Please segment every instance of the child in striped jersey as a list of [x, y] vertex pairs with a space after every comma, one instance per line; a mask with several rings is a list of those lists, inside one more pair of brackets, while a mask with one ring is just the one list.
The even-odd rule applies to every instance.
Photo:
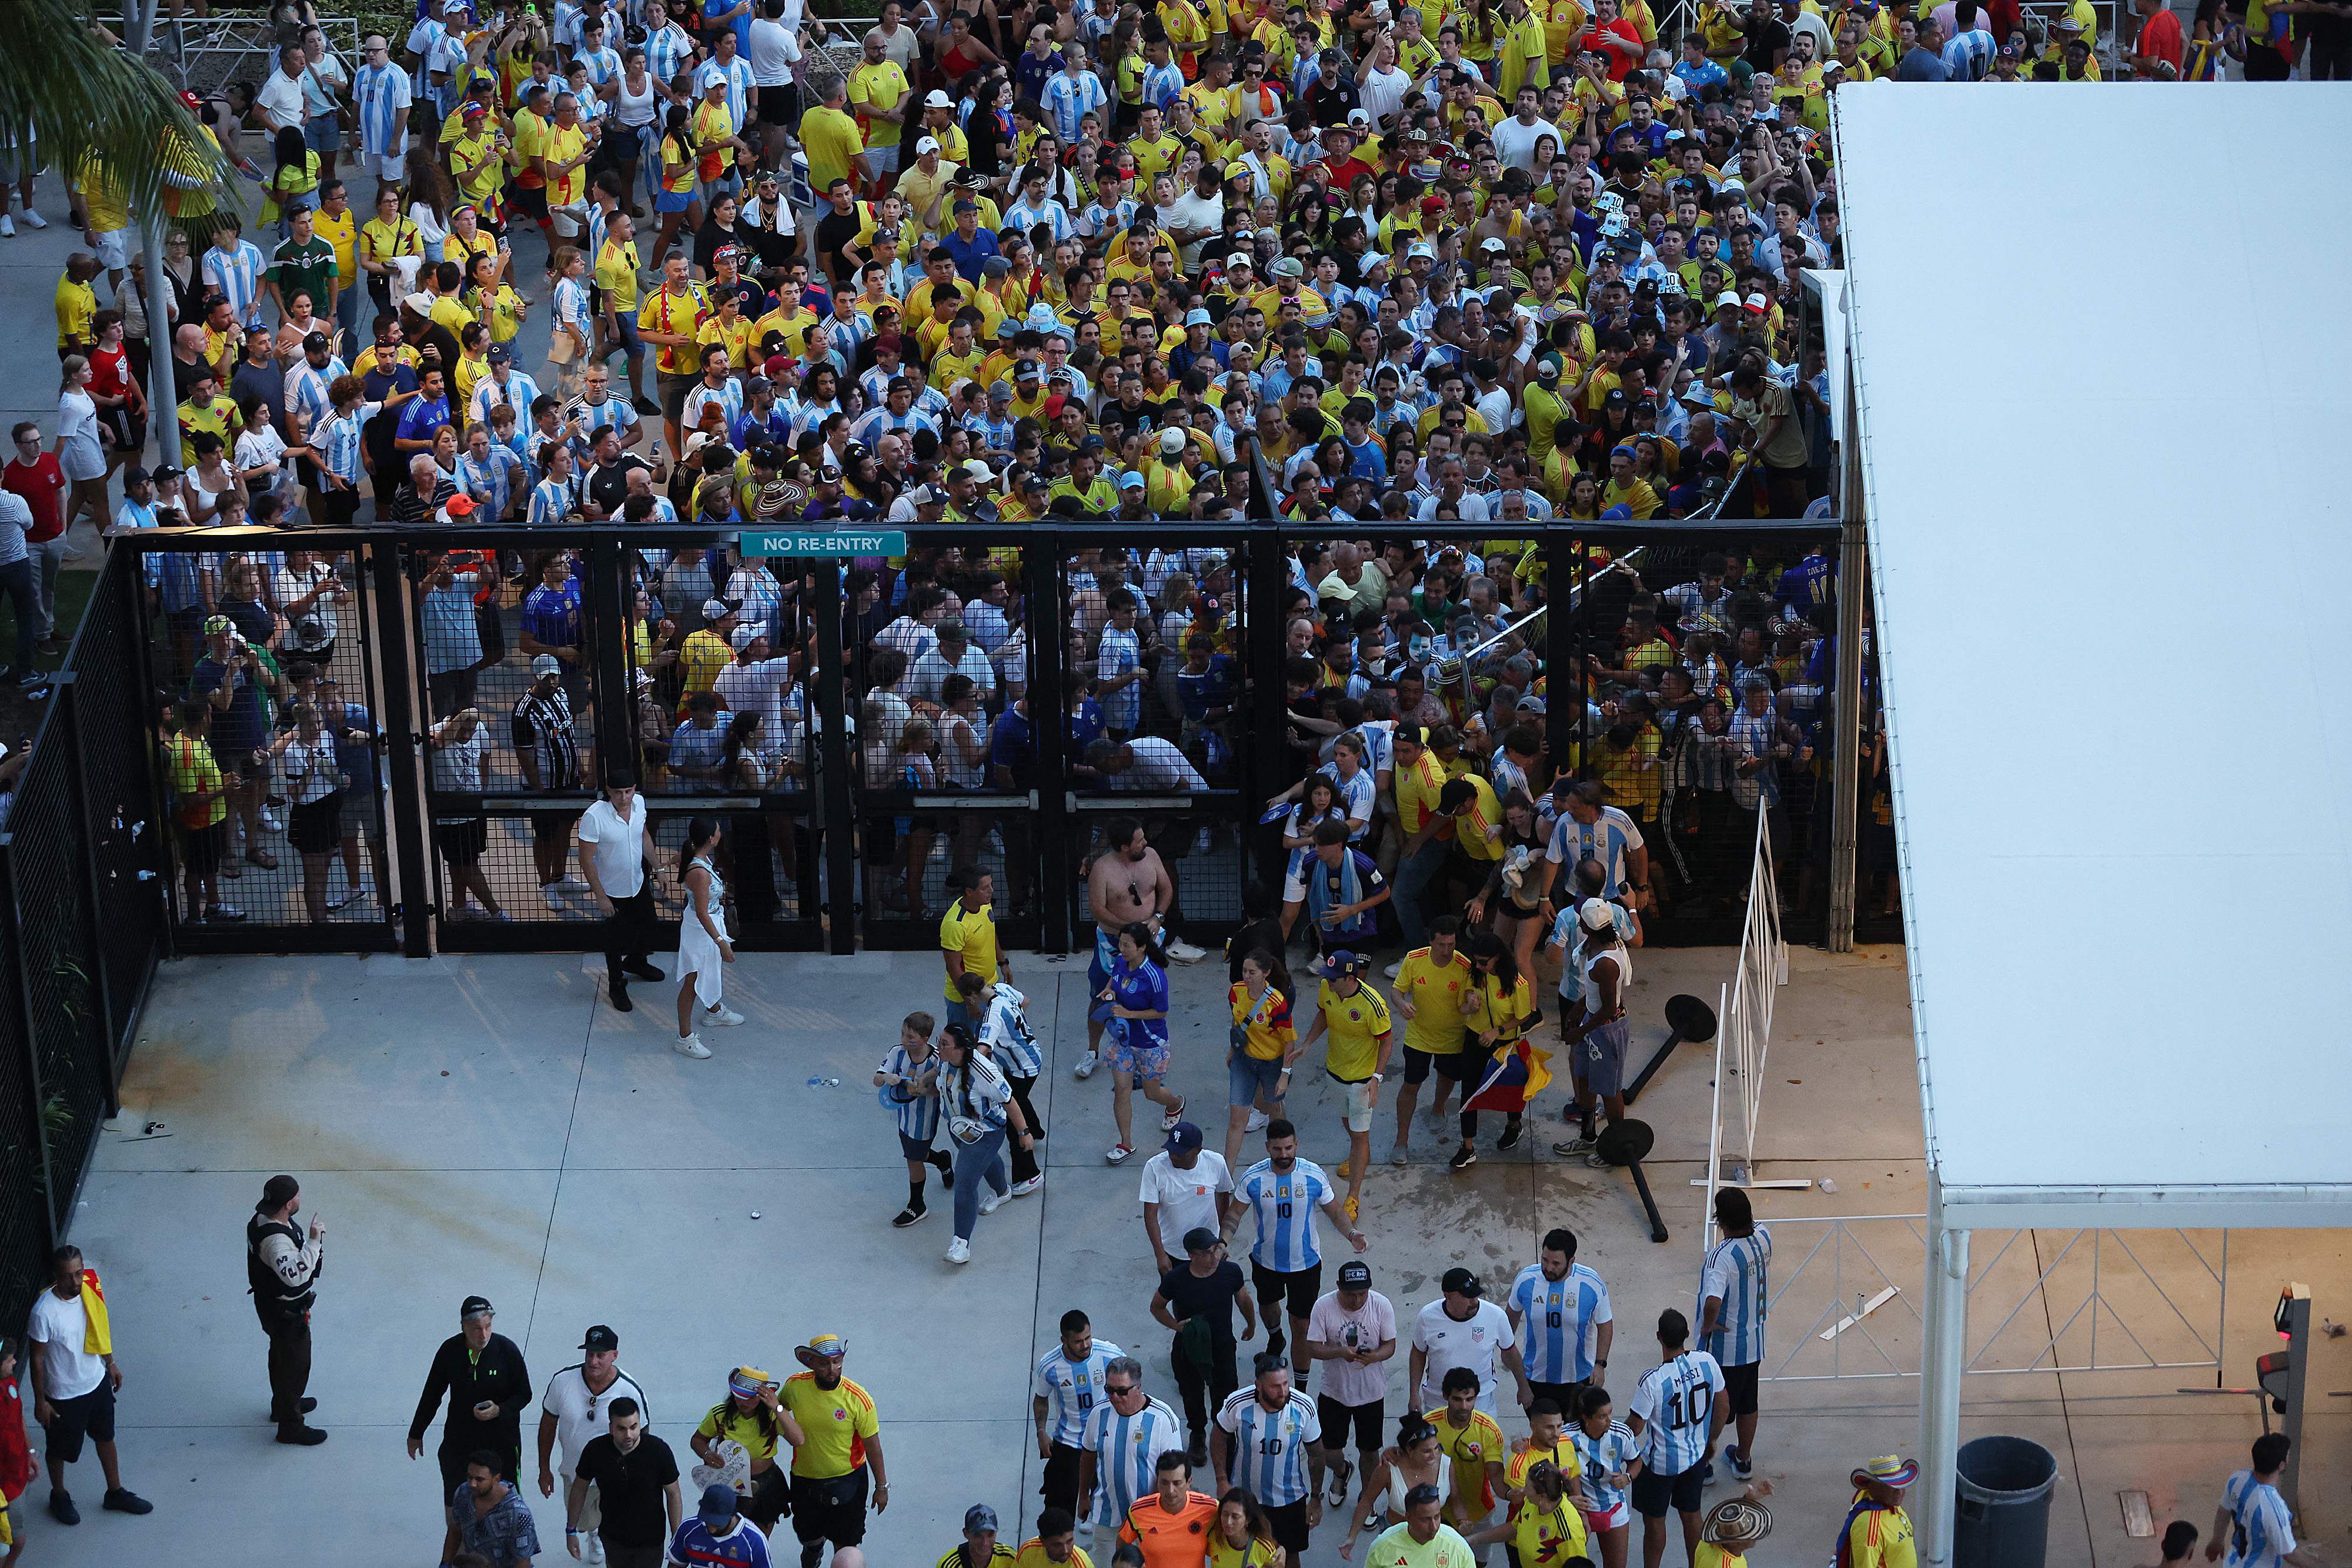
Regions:
[[924, 1196], [928, 1166], [937, 1166], [946, 1187], [953, 1189], [952, 1166], [949, 1154], [932, 1147], [940, 1116], [936, 1082], [940, 1062], [932, 1043], [936, 1022], [929, 1013], [919, 1011], [908, 1014], [902, 1022], [900, 1041], [889, 1050], [873, 1076], [882, 1103], [893, 1111], [900, 1150], [906, 1162], [909, 1183], [908, 1203], [892, 1220], [893, 1228], [907, 1228], [919, 1222], [928, 1213]]

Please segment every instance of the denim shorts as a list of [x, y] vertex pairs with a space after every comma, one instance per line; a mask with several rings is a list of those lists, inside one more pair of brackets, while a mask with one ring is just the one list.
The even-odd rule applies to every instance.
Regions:
[[1234, 1106], [1254, 1105], [1261, 1093], [1270, 1105], [1279, 1105], [1283, 1098], [1280, 1077], [1284, 1063], [1280, 1055], [1267, 1060], [1253, 1057], [1242, 1050], [1228, 1050], [1229, 1103]]
[[307, 150], [323, 154], [339, 152], [342, 133], [339, 120], [333, 112], [310, 116], [304, 123], [304, 138]]

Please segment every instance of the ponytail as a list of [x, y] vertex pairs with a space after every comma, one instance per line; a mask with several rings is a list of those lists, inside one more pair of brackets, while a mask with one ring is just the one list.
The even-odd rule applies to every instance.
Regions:
[[719, 831], [717, 817], [708, 814], [698, 814], [689, 820], [685, 841], [679, 852], [677, 877], [680, 883], [684, 883], [696, 856], [697, 847], [709, 841]]

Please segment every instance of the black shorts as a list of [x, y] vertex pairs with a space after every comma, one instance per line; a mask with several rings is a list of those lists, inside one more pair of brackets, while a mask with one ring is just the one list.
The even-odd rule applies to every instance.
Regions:
[[528, 812], [535, 842], [542, 842], [569, 833], [571, 827], [580, 817], [581, 811], [562, 810], [540, 810]]
[[1669, 1511], [1692, 1515], [1700, 1509], [1704, 1494], [1706, 1465], [1696, 1464], [1675, 1475], [1664, 1475], [1645, 1469], [1632, 1479], [1631, 1500], [1634, 1511], [1645, 1518], [1664, 1518]]
[[836, 1547], [861, 1544], [865, 1531], [868, 1471], [862, 1466], [845, 1477], [821, 1479], [794, 1476], [791, 1481], [791, 1507], [794, 1534], [803, 1546], [827, 1541]]
[[1045, 1507], [1060, 1507], [1076, 1514], [1078, 1501], [1082, 1451], [1078, 1448], [1057, 1441], [1051, 1444], [1049, 1456], [1045, 1460], [1040, 1495]]
[[1383, 1444], [1384, 1403], [1377, 1400], [1363, 1405], [1349, 1406], [1325, 1396], [1318, 1396], [1317, 1406], [1324, 1448], [1335, 1451], [1347, 1448], [1348, 1428], [1352, 1422], [1355, 1429], [1355, 1448], [1360, 1450], [1378, 1450]]
[[1530, 1386], [1536, 1401], [1551, 1401], [1569, 1422], [1572, 1423], [1577, 1419], [1578, 1403], [1588, 1384], [1586, 1380], [1566, 1383], [1545, 1383], [1531, 1381]]
[[[1251, 1267], [1253, 1283], [1263, 1312], [1271, 1321], [1275, 1305], [1286, 1301], [1287, 1316], [1298, 1319], [1307, 1318], [1321, 1294], [1321, 1265], [1286, 1273], [1271, 1270], [1253, 1260]], [[1269, 1328], [1279, 1326], [1269, 1321]]]
[[315, 801], [291, 807], [287, 826], [289, 842], [301, 854], [321, 854], [332, 852], [341, 842], [341, 790], [335, 790]]
[[1310, 1533], [1307, 1514], [1307, 1500], [1303, 1498], [1288, 1504], [1265, 1507], [1274, 1539], [1294, 1560], [1307, 1549]]
[[1467, 1081], [1475, 1075], [1468, 1064], [1474, 1054], [1468, 1050], [1449, 1053], [1433, 1054], [1419, 1051], [1408, 1045], [1404, 1048], [1405, 1061], [1405, 1082], [1410, 1085], [1418, 1085], [1427, 1081], [1433, 1070], [1442, 1078], [1458, 1084]]
[[528, 187], [517, 184], [508, 188], [514, 206], [539, 222], [548, 220], [550, 211], [546, 190], [543, 185]]
[[900, 1132], [898, 1137], [903, 1158], [909, 1163], [923, 1164], [928, 1163], [934, 1157], [935, 1148], [932, 1143], [915, 1139]]
[[225, 818], [202, 828], [183, 828], [180, 835], [184, 865], [201, 880], [214, 877], [224, 857], [227, 833], [227, 823]]
[[1759, 1391], [1760, 1363], [1752, 1363], [1740, 1365], [1723, 1365], [1728, 1396], [1728, 1413], [1734, 1416], [1757, 1414], [1759, 1410]]
[[115, 1436], [115, 1396], [109, 1380], [104, 1376], [94, 1389], [75, 1397], [50, 1401], [55, 1414], [46, 1429], [46, 1453], [52, 1465], [51, 1480], [54, 1486], [58, 1479], [55, 1466], [77, 1462], [81, 1455], [84, 1437], [100, 1443], [111, 1443]]
[[446, 860], [453, 865], [467, 865], [478, 862], [487, 847], [488, 833], [486, 819], [478, 818], [460, 821], [436, 821], [432, 830], [434, 841]]
[[777, 1521], [792, 1511], [789, 1474], [782, 1465], [772, 1465], [770, 1469], [751, 1477], [751, 1489], [742, 1504], [742, 1511], [763, 1533], [772, 1531]]
[[700, 382], [700, 375], [674, 374], [656, 371], [656, 379], [659, 399], [665, 419], [675, 423], [682, 418], [683, 402], [692, 388]]

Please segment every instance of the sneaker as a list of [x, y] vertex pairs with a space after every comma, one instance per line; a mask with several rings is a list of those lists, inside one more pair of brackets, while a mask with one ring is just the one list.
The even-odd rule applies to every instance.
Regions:
[[559, 895], [558, 885], [554, 883], [541, 883], [538, 891], [547, 908], [558, 914], [566, 913], [565, 906]]
[[1353, 1474], [1353, 1466], [1343, 1460], [1333, 1468], [1330, 1474], [1330, 1507], [1334, 1509], [1343, 1508], [1347, 1500], [1349, 1485]]
[[247, 918], [246, 912], [227, 904], [215, 903], [205, 917], [210, 922], [233, 924], [244, 921]]
[[659, 417], [663, 412], [660, 403], [650, 398], [639, 394], [633, 400], [633, 405], [639, 414], [650, 417]]
[[605, 1560], [605, 1553], [600, 1532], [590, 1532], [584, 1539], [584, 1556], [586, 1561], [592, 1563], [603, 1563]]
[[1091, 1077], [1101, 1064], [1099, 1051], [1090, 1051], [1073, 1067], [1073, 1077], [1082, 1081]]
[[[16, 231], [12, 217], [5, 214], [0, 214], [0, 237], [16, 238]], [[77, 1519], [67, 1522], [78, 1522], [78, 1514]], [[67, 1506], [71, 1507], [69, 1500]]]
[[1177, 938], [1167, 943], [1164, 949], [1168, 956], [1174, 961], [1186, 964], [1198, 963], [1210, 956], [1206, 950]]
[[983, 1216], [991, 1215], [1009, 1201], [1010, 1196], [1009, 1192], [992, 1192], [982, 1198], [978, 1206], [978, 1213]]
[[1409, 1155], [1407, 1146], [1400, 1144], [1391, 1152], [1390, 1164], [1396, 1167], [1405, 1167], [1409, 1163]]
[[117, 1488], [109, 1490], [104, 1496], [101, 1505], [105, 1510], [136, 1515], [144, 1515], [152, 1511], [153, 1504], [126, 1489]]
[[316, 1446], [328, 1440], [328, 1433], [322, 1429], [310, 1426], [298, 1420], [292, 1423], [281, 1423], [277, 1429], [275, 1442], [291, 1446]]
[[673, 1049], [680, 1054], [697, 1060], [706, 1060], [711, 1058], [712, 1052], [699, 1039], [698, 1035], [690, 1034], [673, 1041]]
[[1013, 1185], [1011, 1189], [1011, 1196], [1014, 1197], [1022, 1197], [1032, 1195], [1041, 1189], [1045, 1183], [1045, 1175], [1041, 1174]]
[[1585, 1163], [1591, 1168], [1605, 1170], [1612, 1168], [1610, 1162], [1601, 1155], [1597, 1150], [1588, 1153], [1585, 1157]]
[[625, 984], [614, 982], [608, 984], [608, 997], [612, 1007], [616, 1012], [626, 1013], [634, 1011], [634, 1003], [629, 996]]
[[965, 1239], [960, 1237], [952, 1239], [944, 1259], [951, 1264], [962, 1265], [969, 1262], [971, 1256], [970, 1244]]
[[1122, 1143], [1112, 1145], [1105, 1154], [1106, 1163], [1114, 1166], [1123, 1163], [1135, 1151], [1131, 1145]]
[[1517, 1148], [1522, 1140], [1524, 1132], [1522, 1122], [1515, 1120], [1509, 1122], [1495, 1145], [1496, 1152], [1507, 1152]]
[[1204, 1434], [1195, 1433], [1191, 1437], [1187, 1452], [1189, 1462], [1196, 1468], [1204, 1467], [1209, 1463], [1208, 1442]]
[[701, 1022], [710, 1027], [735, 1027], [745, 1023], [744, 1016], [721, 1005], [705, 1010]]
[[[43, 229], [48, 226], [47, 221], [36, 211], [28, 206], [23, 210], [22, 217], [26, 225], [37, 230]], [[133, 1510], [128, 1511], [146, 1511], [143, 1510]]]
[[920, 1222], [928, 1214], [928, 1207], [909, 1206], [901, 1209], [890, 1223], [894, 1228], [902, 1229], [909, 1228]]
[[661, 970], [648, 960], [625, 960], [622, 967], [625, 974], [633, 978], [652, 982], [659, 982], [666, 977]]
[[339, 912], [362, 896], [364, 890], [363, 886], [348, 888], [341, 894], [330, 896], [323, 906], [330, 912]]
[[1267, 1113], [1252, 1109], [1245, 1123], [1245, 1133], [1255, 1133], [1260, 1131], [1269, 1124], [1271, 1118]]
[[558, 885], [568, 894], [587, 893], [591, 891], [586, 881], [576, 873], [567, 873], [559, 880]]
[[1402, 960], [1386, 966], [1383, 972], [1387, 978], [1394, 979], [1398, 977], [1401, 972], [1402, 965]]
[[1181, 1098], [1175, 1105], [1163, 1112], [1162, 1131], [1171, 1131], [1181, 1122], [1187, 1102]]
[[[48, 1511], [57, 1521], [67, 1526], [78, 1525], [80, 1521], [79, 1513], [69, 1494], [62, 1490], [53, 1490], [49, 1498]], [[5, 216], [0, 216], [0, 224], [5, 224]], [[1, 231], [13, 234], [13, 230]]]
[[1552, 1145], [1552, 1152], [1557, 1155], [1569, 1156], [1591, 1154], [1595, 1146], [1594, 1140], [1580, 1134]]
[[[1093, 1521], [1090, 1518], [1076, 1521], [1076, 1533], [1082, 1542], [1091, 1542], [1095, 1528]], [[1196, 1464], [1206, 1464], [1205, 1449], [1202, 1458], [1192, 1462]]]
[[264, 806], [258, 812], [258, 818], [265, 830], [274, 833], [283, 830], [283, 819], [278, 811], [268, 806]]
[[1476, 1155], [1474, 1147], [1468, 1145], [1465, 1145], [1458, 1148], [1449, 1161], [1450, 1169], [1459, 1172], [1476, 1163]]
[[1744, 1481], [1750, 1479], [1753, 1474], [1752, 1458], [1738, 1448], [1727, 1447], [1724, 1453], [1733, 1473], [1736, 1478]]

